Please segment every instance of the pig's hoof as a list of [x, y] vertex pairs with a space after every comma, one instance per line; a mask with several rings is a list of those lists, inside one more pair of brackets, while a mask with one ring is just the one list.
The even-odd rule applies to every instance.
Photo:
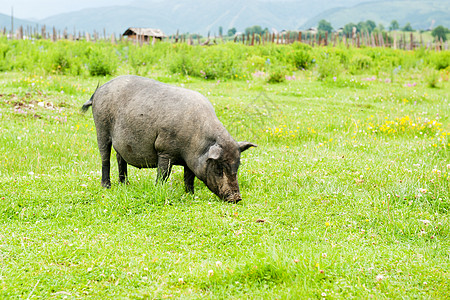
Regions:
[[111, 188], [111, 183], [109, 182], [103, 182], [101, 183], [102, 187], [109, 189]]

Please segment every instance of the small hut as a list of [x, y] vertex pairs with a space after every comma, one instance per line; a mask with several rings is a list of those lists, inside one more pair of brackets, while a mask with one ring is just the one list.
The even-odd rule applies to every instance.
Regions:
[[123, 36], [127, 36], [129, 39], [133, 39], [140, 42], [149, 42], [151, 38], [152, 40], [155, 39], [161, 40], [166, 37], [167, 37], [160, 29], [142, 28], [135, 28], [129, 27], [123, 34]]

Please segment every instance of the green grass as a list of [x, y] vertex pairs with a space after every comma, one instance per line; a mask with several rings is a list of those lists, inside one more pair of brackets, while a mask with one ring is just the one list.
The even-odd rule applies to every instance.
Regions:
[[287, 299], [310, 298], [341, 299], [374, 297], [378, 299], [405, 298], [450, 298], [449, 186], [450, 158], [450, 121], [449, 83], [443, 76], [435, 88], [430, 88], [423, 72], [413, 68], [396, 74], [392, 83], [390, 72], [379, 72], [374, 81], [370, 73], [355, 75], [343, 73], [335, 80], [330, 77], [318, 81], [317, 68], [295, 72], [296, 79], [270, 85], [261, 79], [213, 81], [168, 74], [160, 70], [148, 76], [199, 91], [211, 100], [219, 118], [237, 140], [256, 142], [259, 146], [243, 153], [239, 176], [243, 201], [235, 206], [222, 202], [196, 179], [196, 195], [184, 194], [182, 168], [175, 167], [167, 185], [155, 185], [156, 171], [129, 167], [130, 185], [117, 184], [117, 165], [112, 154], [113, 187], [107, 191], [100, 186], [101, 169], [92, 114], [80, 114], [79, 109], [100, 83], [110, 79], [67, 75], [9, 71], [0, 74], [0, 298], [61, 299], [93, 298], [158, 299], [162, 298], [253, 299]]

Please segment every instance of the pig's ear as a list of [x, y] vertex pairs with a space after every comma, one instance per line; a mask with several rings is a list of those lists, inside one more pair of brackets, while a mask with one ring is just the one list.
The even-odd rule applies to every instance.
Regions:
[[222, 153], [222, 149], [219, 145], [215, 144], [216, 145], [211, 146], [208, 152], [208, 159], [218, 160]]
[[257, 147], [257, 145], [249, 142], [238, 142], [239, 148], [240, 148], [240, 152], [242, 152], [246, 150], [251, 147]]

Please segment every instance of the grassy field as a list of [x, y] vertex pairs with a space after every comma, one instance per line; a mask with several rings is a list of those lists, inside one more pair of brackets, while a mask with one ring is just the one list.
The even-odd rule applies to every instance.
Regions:
[[101, 167], [91, 111], [82, 115], [79, 110], [98, 85], [117, 75], [134, 72], [120, 67], [113, 76], [99, 77], [66, 75], [53, 72], [8, 70], [0, 72], [0, 298], [59, 299], [161, 299], [170, 298], [243, 299], [296, 299], [401, 298], [446, 299], [450, 297], [450, 201], [449, 197], [450, 169], [450, 110], [448, 73], [442, 72], [432, 85], [425, 69], [367, 71], [359, 74], [342, 73], [321, 78], [324, 66], [319, 66], [292, 73], [281, 83], [271, 84], [258, 75], [237, 80], [209, 80], [148, 69], [143, 75], [201, 92], [211, 100], [219, 118], [237, 140], [248, 140], [259, 145], [243, 153], [239, 176], [243, 201], [235, 205], [222, 202], [196, 179], [196, 195], [184, 194], [182, 169], [175, 167], [167, 185], [155, 185], [156, 170], [129, 168], [129, 186], [118, 185], [116, 161], [112, 155], [112, 188], [107, 190], [100, 187]]

